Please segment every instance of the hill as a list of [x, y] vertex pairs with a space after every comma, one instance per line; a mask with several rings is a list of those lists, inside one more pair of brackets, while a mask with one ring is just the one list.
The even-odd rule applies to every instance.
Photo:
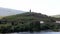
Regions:
[[2, 16], [0, 16], [0, 19], [5, 18]]
[[11, 9], [7, 8], [4, 8], [0, 7], [0, 16], [8, 16], [17, 14], [24, 13], [24, 11], [18, 10]]
[[50, 17], [60, 18], [60, 15], [54, 15]]
[[28, 12], [25, 12], [25, 13], [13, 15], [12, 16], [8, 16], [4, 17], [4, 19], [9, 20], [26, 20], [24, 21], [31, 20], [39, 20], [39, 21], [43, 20], [43, 21], [52, 19], [52, 18], [46, 15], [40, 13], [30, 12], [32, 13]]
[[[45, 29], [45, 28], [47, 29], [46, 27], [43, 27], [43, 25], [42, 26], [40, 25], [40, 21], [45, 21], [47, 23], [51, 24], [54, 21], [52, 17], [49, 17], [49, 16], [40, 13], [35, 13], [35, 12], [26, 12], [21, 14], [16, 14], [17, 15], [7, 16], [1, 19], [0, 21], [0, 32], [22, 32], [22, 31], [40, 31], [41, 29]], [[50, 23], [49, 22], [50, 22]], [[45, 23], [44, 24], [45, 24]], [[44, 26], [45, 26], [45, 25]]]

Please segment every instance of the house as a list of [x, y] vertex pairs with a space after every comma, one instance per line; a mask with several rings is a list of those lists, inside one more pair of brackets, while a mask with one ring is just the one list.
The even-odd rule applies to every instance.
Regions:
[[40, 21], [40, 23], [44, 23], [44, 21]]
[[56, 23], [60, 23], [59, 19], [57, 22], [56, 20]]

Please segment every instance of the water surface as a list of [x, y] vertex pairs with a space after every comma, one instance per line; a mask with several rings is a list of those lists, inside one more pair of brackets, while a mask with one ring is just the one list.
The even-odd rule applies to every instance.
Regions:
[[7, 34], [60, 34], [60, 32], [20, 32], [18, 33], [4, 33]]

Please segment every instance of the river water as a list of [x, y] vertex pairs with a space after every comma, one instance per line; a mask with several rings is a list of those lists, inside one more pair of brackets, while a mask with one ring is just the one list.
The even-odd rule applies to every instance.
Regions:
[[7, 34], [60, 34], [60, 32], [20, 32], [18, 33], [4, 33]]

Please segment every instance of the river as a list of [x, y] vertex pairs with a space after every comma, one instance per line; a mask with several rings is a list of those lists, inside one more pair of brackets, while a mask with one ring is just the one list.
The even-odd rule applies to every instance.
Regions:
[[7, 34], [60, 34], [60, 32], [20, 32], [18, 33], [4, 33]]

